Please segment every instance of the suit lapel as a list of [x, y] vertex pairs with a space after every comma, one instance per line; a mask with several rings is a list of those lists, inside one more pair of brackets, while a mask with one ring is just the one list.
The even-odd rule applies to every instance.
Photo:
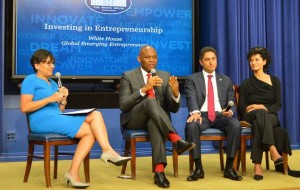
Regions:
[[137, 79], [137, 81], [139, 81], [141, 89], [145, 84], [144, 81], [144, 75], [143, 77], [142, 72], [140, 68], [141, 67], [137, 68], [135, 72]]
[[201, 93], [205, 98], [206, 94], [206, 89], [205, 82], [203, 74], [203, 72], [200, 72], [198, 76], [200, 78], [199, 83], [200, 81], [200, 89]]
[[216, 74], [216, 82], [217, 86], [218, 94], [219, 99], [221, 100], [221, 98], [223, 95], [223, 80], [221, 76], [217, 73]]
[[[160, 96], [161, 93], [162, 95], [162, 86], [158, 86], [154, 89], [156, 89], [155, 94], [156, 92], [156, 96]], [[159, 75], [161, 78], [165, 78], [161, 75], [163, 74], [161, 73], [157, 70], [156, 72], [158, 77]]]

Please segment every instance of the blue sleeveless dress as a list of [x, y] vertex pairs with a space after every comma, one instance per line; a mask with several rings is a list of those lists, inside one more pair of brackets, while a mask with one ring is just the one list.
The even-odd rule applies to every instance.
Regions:
[[[61, 115], [61, 111], [57, 102], [53, 102], [55, 103], [50, 103], [43, 107], [33, 112], [29, 113], [29, 119], [31, 131], [34, 133], [51, 133], [62, 134], [66, 135], [72, 139], [76, 135], [84, 121], [87, 115]], [[21, 95], [26, 94], [33, 95], [33, 101], [40, 100], [50, 96], [54, 93], [58, 91], [58, 87], [55, 81], [49, 78], [50, 85], [44, 80], [37, 77], [36, 74], [31, 74], [26, 77], [22, 83], [21, 88]]]

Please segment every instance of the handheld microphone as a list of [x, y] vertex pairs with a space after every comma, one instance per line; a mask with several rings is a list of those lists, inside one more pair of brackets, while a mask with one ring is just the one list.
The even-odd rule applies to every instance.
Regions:
[[[151, 69], [150, 73], [152, 74], [152, 77], [157, 76], [156, 69]], [[157, 87], [155, 86], [153, 87], [155, 94], [156, 98], [158, 94], [157, 93]]]
[[60, 77], [61, 77], [61, 73], [60, 72], [56, 72], [55, 75], [57, 78], [57, 83], [59, 88], [63, 87], [62, 86], [62, 83]]
[[227, 107], [225, 108], [225, 112], [229, 111], [230, 109], [234, 104], [234, 102], [233, 101], [229, 101]]
[[156, 69], [151, 69], [150, 74], [151, 72], [152, 76], [157, 76], [156, 71]]

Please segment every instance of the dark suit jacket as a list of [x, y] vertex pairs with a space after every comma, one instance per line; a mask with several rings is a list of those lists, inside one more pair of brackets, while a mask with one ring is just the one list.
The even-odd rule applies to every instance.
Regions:
[[[140, 94], [140, 89], [145, 85], [143, 75], [142, 77], [141, 67], [123, 73], [120, 83], [119, 98], [119, 105], [122, 112], [121, 115], [121, 125], [126, 124], [131, 117], [133, 113], [132, 112], [133, 107], [143, 101], [147, 96], [142, 97]], [[170, 112], [177, 112], [180, 106], [180, 100], [178, 104], [173, 100], [172, 91], [168, 83], [170, 75], [168, 72], [161, 71], [157, 70], [156, 72], [159, 77], [163, 79], [163, 85], [159, 87], [155, 87], [155, 91], [156, 97], [162, 107], [170, 117]]]
[[[185, 92], [186, 94], [187, 104], [189, 112], [191, 112], [195, 110], [200, 110], [205, 101], [206, 93], [205, 82], [204, 77], [202, 72], [198, 72], [188, 76], [188, 77], [185, 82]], [[232, 102], [236, 103], [234, 93], [233, 85], [230, 78], [224, 75], [217, 73], [216, 74], [216, 80], [219, 98], [222, 109], [225, 109], [228, 104], [229, 101], [234, 101]], [[235, 105], [230, 109], [235, 113], [236, 109]]]

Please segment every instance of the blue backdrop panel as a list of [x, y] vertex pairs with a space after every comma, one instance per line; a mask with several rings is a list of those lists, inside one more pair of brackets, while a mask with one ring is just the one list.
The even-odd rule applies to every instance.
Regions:
[[33, 72], [29, 62], [31, 54], [39, 48], [44, 48], [53, 52], [56, 58], [56, 70], [62, 74], [62, 77], [77, 78], [98, 77], [119, 78], [123, 71], [129, 70], [139, 65], [136, 58], [140, 47], [147, 44], [153, 46], [157, 49], [159, 56], [159, 69], [165, 70], [176, 76], [183, 77], [193, 72], [192, 49], [192, 34], [193, 22], [192, 0], [153, 0], [149, 1], [131, 0], [105, 1], [78, 1], [72, 0], [68, 1], [54, 0], [50, 1], [38, 0], [16, 0], [16, 54], [15, 77], [20, 78]]

